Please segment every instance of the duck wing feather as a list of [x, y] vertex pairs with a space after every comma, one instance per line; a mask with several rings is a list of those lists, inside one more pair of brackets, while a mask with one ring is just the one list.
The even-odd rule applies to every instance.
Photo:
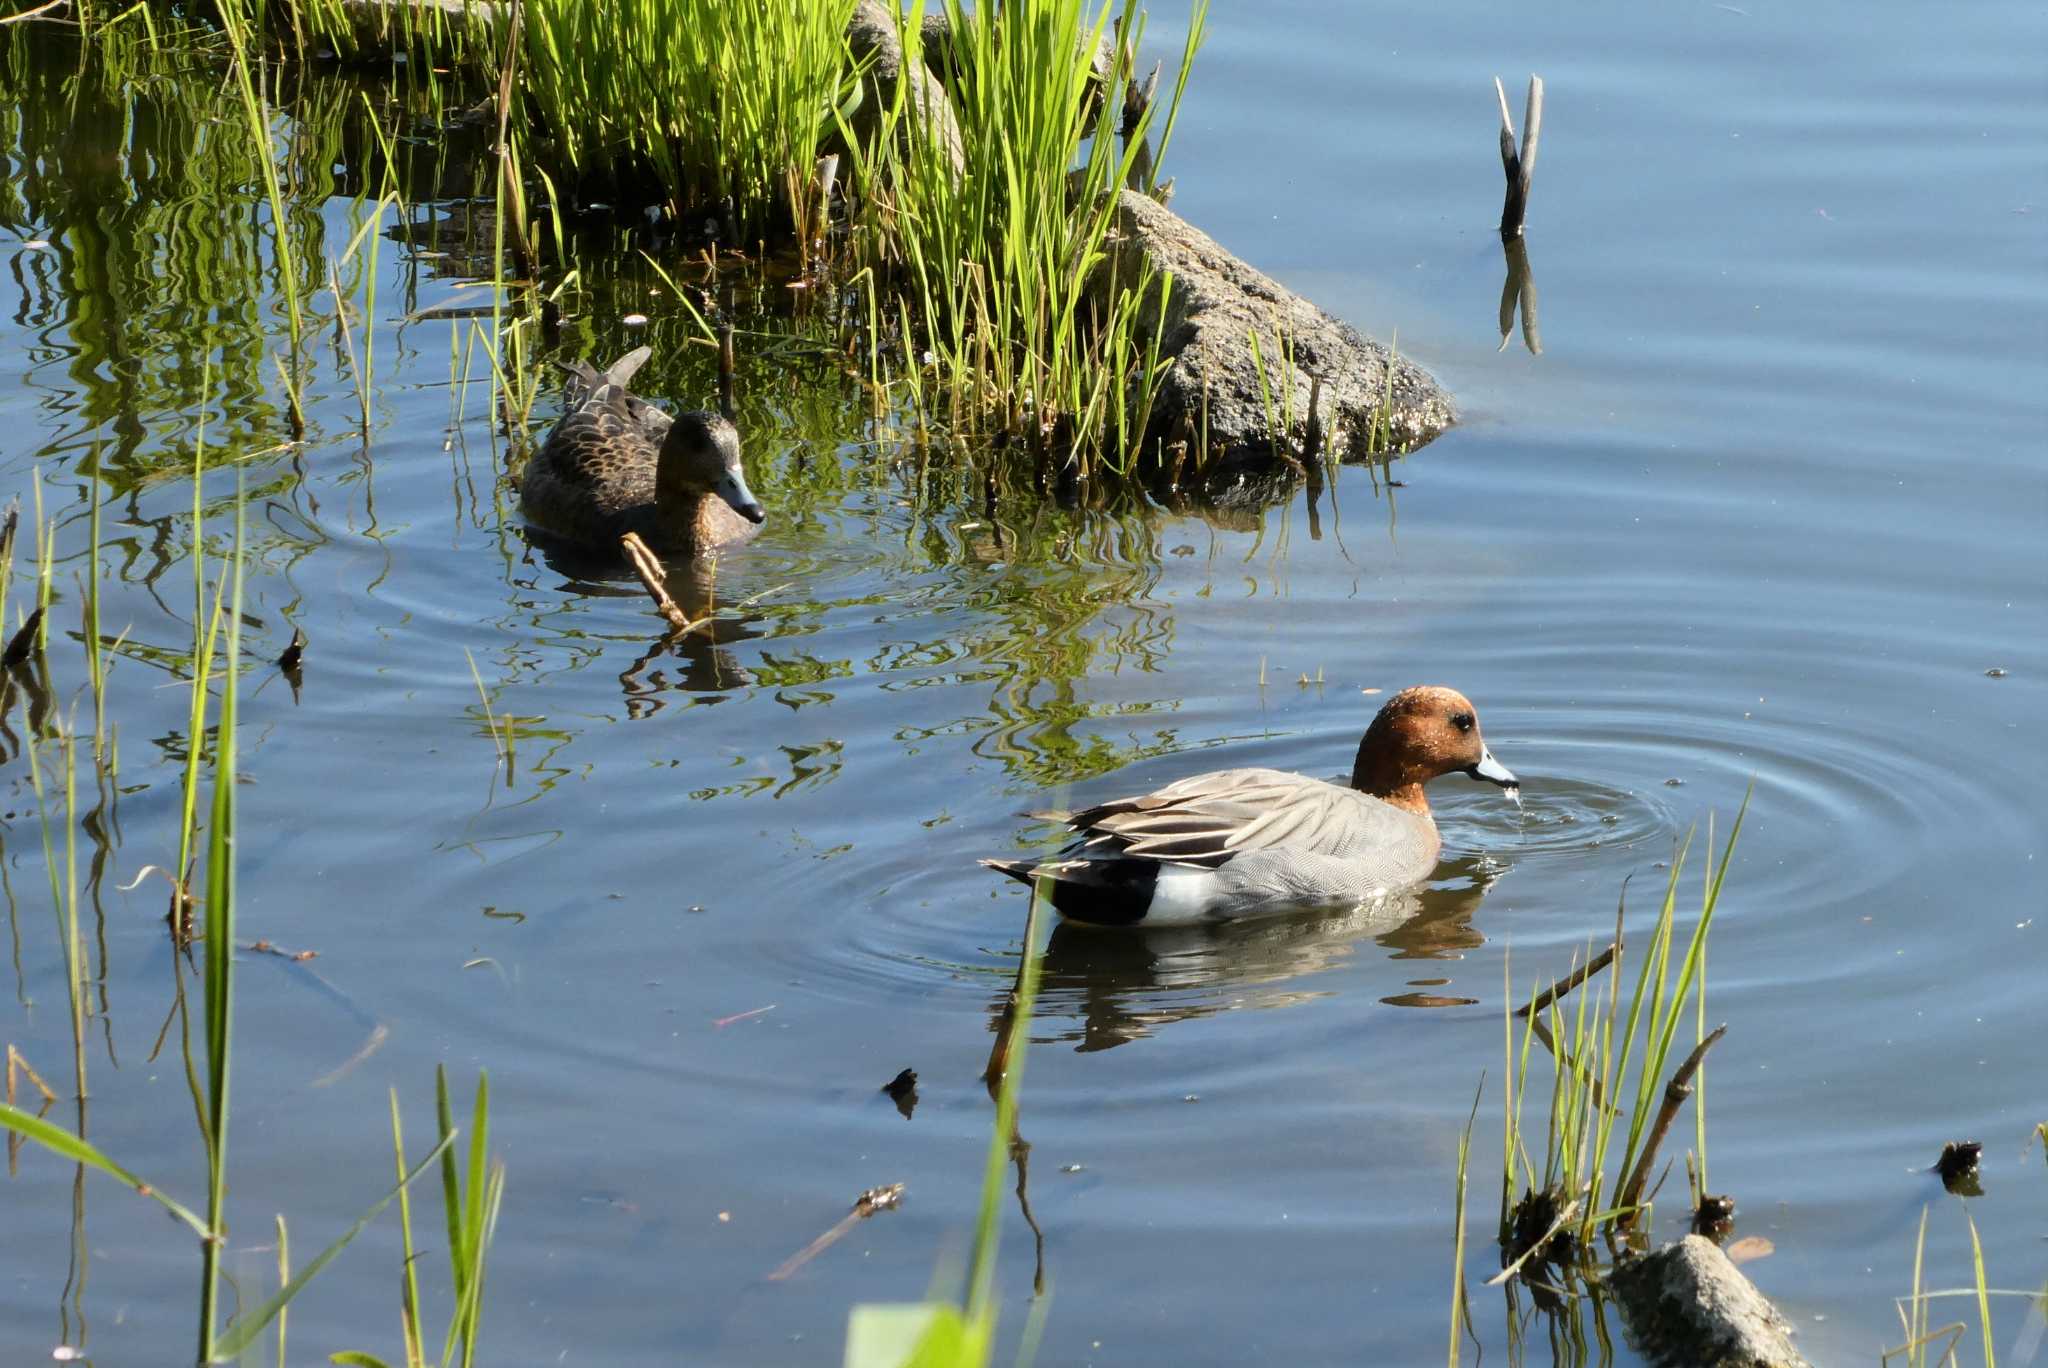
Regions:
[[1372, 797], [1319, 780], [1270, 769], [1234, 769], [1198, 775], [1146, 794], [1112, 800], [1071, 814], [1064, 820], [1081, 836], [1080, 849], [1213, 868], [1248, 851], [1285, 849], [1347, 858], [1408, 835], [1414, 817]]

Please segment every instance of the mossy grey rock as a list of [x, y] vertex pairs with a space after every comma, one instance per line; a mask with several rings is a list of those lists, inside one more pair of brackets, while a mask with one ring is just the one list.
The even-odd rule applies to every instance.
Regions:
[[1655, 1364], [1689, 1368], [1810, 1368], [1792, 1343], [1792, 1327], [1717, 1245], [1702, 1236], [1692, 1235], [1653, 1253], [1628, 1259], [1616, 1267], [1610, 1281], [1620, 1298], [1627, 1326], [1642, 1352]]
[[[1119, 191], [1115, 243], [1089, 284], [1096, 307], [1106, 313], [1114, 288], [1135, 289], [1147, 271], [1173, 274], [1163, 305], [1162, 351], [1169, 360], [1148, 424], [1149, 439], [1186, 443], [1196, 459], [1206, 430], [1207, 463], [1269, 465], [1286, 463], [1274, 453], [1276, 436], [1295, 443], [1306, 434], [1312, 381], [1321, 380], [1319, 415], [1325, 447], [1347, 460], [1374, 456], [1376, 427], [1391, 451], [1413, 450], [1456, 422], [1453, 400], [1429, 374], [1233, 256], [1207, 235], [1143, 193]], [[1156, 283], [1142, 307], [1137, 335], [1148, 338], [1162, 321]], [[1271, 414], [1294, 415], [1288, 434], [1277, 434], [1265, 395], [1272, 392]], [[1250, 341], [1255, 334], [1265, 373], [1265, 389]]]
[[[927, 11], [921, 20], [920, 37], [925, 61], [928, 67], [943, 80], [950, 81], [954, 50], [950, 16], [942, 5]], [[1114, 70], [1116, 53], [1110, 25], [1105, 25], [1102, 35], [1094, 45], [1090, 54], [1093, 77], [1098, 87], [1109, 81]], [[1079, 38], [1080, 51], [1089, 51], [1088, 34], [1084, 31]]]
[[848, 22], [846, 36], [849, 50], [856, 61], [874, 57], [863, 78], [862, 99], [851, 120], [855, 135], [864, 143], [869, 141], [895, 99], [899, 77], [908, 81], [907, 120], [914, 118], [922, 135], [934, 141], [957, 174], [964, 168], [963, 144], [958, 122], [943, 84], [929, 70], [921, 56], [907, 65], [896, 13], [880, 0], [859, 0]]

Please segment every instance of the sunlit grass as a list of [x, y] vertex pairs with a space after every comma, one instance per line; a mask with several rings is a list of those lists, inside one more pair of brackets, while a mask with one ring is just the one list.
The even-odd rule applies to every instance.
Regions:
[[759, 234], [808, 221], [813, 168], [838, 112], [858, 91], [842, 37], [854, 0], [813, 0], [781, 5], [730, 5], [717, 0], [555, 0], [526, 7], [520, 59], [525, 141], [549, 167], [554, 183], [572, 189], [580, 182], [632, 191], [655, 188], [675, 215], [700, 212], [735, 221], [722, 224], [724, 241], [748, 247]]
[[[77, 869], [76, 835], [84, 819], [78, 807], [76, 717], [57, 717], [47, 737], [32, 721], [25, 741], [44, 834], [44, 856], [63, 955], [74, 1047], [74, 1079], [81, 1120], [75, 1132], [9, 1104], [0, 1104], [0, 1126], [78, 1165], [105, 1174], [163, 1207], [198, 1238], [200, 1271], [196, 1362], [234, 1362], [281, 1313], [287, 1304], [408, 1184], [441, 1159], [454, 1263], [457, 1302], [444, 1361], [451, 1363], [459, 1341], [465, 1363], [472, 1361], [481, 1304], [482, 1270], [502, 1191], [502, 1169], [488, 1164], [487, 1091], [480, 1080], [466, 1174], [459, 1174], [448, 1151], [456, 1135], [442, 1082], [439, 1143], [408, 1172], [401, 1159], [399, 1184], [313, 1259], [293, 1273], [281, 1239], [279, 1288], [270, 1298], [222, 1323], [222, 1263], [230, 1247], [227, 1209], [237, 948], [238, 734], [248, 498], [239, 473], [233, 504], [234, 537], [222, 561], [209, 613], [202, 519], [205, 449], [202, 437], [193, 470], [195, 528], [192, 709], [181, 805], [179, 875], [174, 911], [186, 908], [200, 793], [210, 791], [205, 827], [203, 917], [193, 929], [201, 943], [201, 1049], [185, 1061], [197, 1104], [206, 1189], [201, 1211], [171, 1196], [164, 1186], [133, 1172], [83, 1137], [84, 1025], [89, 999]], [[45, 598], [56, 532], [39, 521], [38, 594]], [[109, 676], [103, 669], [88, 676], [95, 693], [105, 695]], [[99, 522], [93, 518], [89, 554], [98, 559]], [[181, 963], [173, 957], [180, 978], [179, 1013], [185, 1011]], [[215, 738], [210, 757], [201, 758], [209, 728]], [[209, 692], [218, 661], [218, 693]], [[417, 1321], [416, 1296], [406, 1314]], [[183, 937], [173, 917], [173, 940]]]
[[[1684, 1006], [1693, 997], [1696, 1044], [1681, 1082], [1690, 1083], [1706, 1049], [1719, 1034], [1707, 1032], [1701, 1007], [1707, 941], [1747, 808], [1745, 800], [1716, 863], [1709, 851], [1698, 918], [1685, 942], [1677, 936], [1677, 907], [1690, 839], [1675, 851], [1664, 895], [1624, 1011], [1620, 990], [1626, 949], [1617, 934], [1607, 992], [1579, 991], [1568, 1012], [1558, 1001], [1566, 993], [1531, 994], [1517, 1044], [1515, 1024], [1509, 1020], [1503, 1097], [1504, 1125], [1500, 1239], [1511, 1271], [1527, 1259], [1569, 1265], [1600, 1231], [1647, 1227], [1653, 1190], [1649, 1166], [1672, 1118], [1669, 1100], [1659, 1107]], [[1552, 1057], [1549, 1103], [1538, 1150], [1525, 1113], [1533, 1047], [1539, 1039]]]

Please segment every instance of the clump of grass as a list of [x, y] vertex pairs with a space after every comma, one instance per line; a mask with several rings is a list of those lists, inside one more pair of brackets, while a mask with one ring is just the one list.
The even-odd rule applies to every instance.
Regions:
[[[1507, 1030], [1500, 1241], [1506, 1278], [1529, 1259], [1568, 1270], [1590, 1249], [1597, 1234], [1646, 1226], [1655, 1191], [1649, 1171], [1682, 1096], [1688, 1094], [1701, 1059], [1720, 1033], [1707, 1031], [1696, 1002], [1696, 1047], [1666, 1088], [1667, 1069], [1686, 999], [1704, 994], [1705, 947], [1748, 804], [1744, 801], [1717, 864], [1709, 853], [1698, 920], [1681, 948], [1675, 913], [1691, 838], [1679, 846], [1629, 1001], [1620, 999], [1624, 948], [1619, 929], [1611, 950], [1546, 993], [1531, 994], [1518, 1046], [1512, 1017]], [[1538, 1165], [1530, 1147], [1531, 1131], [1524, 1117], [1533, 1043], [1540, 1039], [1553, 1058], [1550, 1098]], [[1580, 993], [1568, 1015], [1559, 1001], [1611, 959], [1609, 994]]]
[[[1906, 1340], [1900, 1346], [1884, 1350], [1880, 1362], [1888, 1367], [1897, 1358], [1909, 1368], [1924, 1368], [1931, 1361], [1945, 1366], [1958, 1363], [1957, 1347], [1969, 1331], [1968, 1323], [1960, 1320], [1939, 1326], [1930, 1325], [1933, 1301], [1958, 1298], [1973, 1300], [1977, 1309], [1984, 1367], [1996, 1368], [1995, 1338], [1991, 1313], [1991, 1297], [1998, 1296], [2037, 1299], [2044, 1293], [1990, 1287], [1980, 1236], [1973, 1217], [1964, 1213], [1970, 1240], [1972, 1260], [1972, 1280], [1968, 1287], [1929, 1290], [1925, 1286], [1925, 1252], [1928, 1211], [1923, 1208], [1914, 1245], [1910, 1292], [1894, 1302]], [[1930, 1351], [1939, 1350], [1939, 1358], [1930, 1359]]]
[[717, 0], [579, 0], [524, 8], [522, 109], [529, 142], [543, 148], [557, 180], [619, 187], [658, 186], [676, 216], [717, 205], [725, 240], [744, 243], [773, 226], [805, 224], [813, 166], [838, 113], [859, 89], [842, 39], [854, 0], [810, 0], [806, 4], [732, 5]]
[[[905, 344], [930, 352], [970, 425], [1087, 459], [1100, 452], [1122, 466], [1144, 430], [1121, 415], [1130, 390], [1149, 396], [1158, 373], [1158, 334], [1142, 327], [1146, 303], [1169, 284], [1152, 274], [1105, 272], [1120, 188], [1132, 181], [1154, 111], [1146, 108], [1119, 144], [1119, 120], [1131, 79], [1130, 54], [1142, 38], [1143, 12], [1126, 0], [1116, 18], [1116, 56], [1107, 80], [1098, 80], [1093, 56], [1112, 23], [1111, 3], [1090, 8], [1077, 0], [1027, 0], [965, 12], [957, 0], [946, 0], [951, 102], [959, 122], [959, 149], [921, 125], [908, 81], [899, 82], [890, 108], [854, 161], [867, 198], [859, 239], [864, 257], [909, 302], [920, 332]], [[1205, 26], [1206, 4], [1196, 0], [1176, 100]], [[920, 2], [904, 18], [904, 42], [913, 45], [925, 7]], [[1114, 278], [1106, 300], [1096, 277]]]

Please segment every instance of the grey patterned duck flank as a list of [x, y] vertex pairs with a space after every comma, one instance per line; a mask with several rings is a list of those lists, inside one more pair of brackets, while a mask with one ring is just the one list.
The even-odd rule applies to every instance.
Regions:
[[521, 482], [521, 506], [529, 524], [554, 537], [591, 547], [614, 548], [625, 533], [633, 532], [657, 549], [698, 553], [750, 539], [766, 516], [746, 480], [736, 428], [724, 416], [704, 410], [671, 415], [627, 390], [627, 384], [652, 353], [643, 346], [623, 356], [601, 374], [584, 361], [569, 362], [564, 413], [527, 466]]
[[1516, 792], [1519, 781], [1486, 747], [1472, 703], [1455, 690], [1433, 685], [1402, 690], [1383, 706], [1360, 742], [1348, 787], [1272, 769], [1242, 768], [1192, 776], [1145, 795], [1112, 800], [1072, 813], [1033, 813], [1039, 819], [1064, 822], [1077, 836], [1057, 860], [983, 860], [983, 864], [1029, 885], [1043, 880], [1052, 907], [1071, 920], [1113, 926], [1152, 926], [1212, 922], [1284, 911], [1364, 904], [1426, 879], [1436, 868], [1441, 842], [1423, 790], [1427, 781], [1458, 771]]

